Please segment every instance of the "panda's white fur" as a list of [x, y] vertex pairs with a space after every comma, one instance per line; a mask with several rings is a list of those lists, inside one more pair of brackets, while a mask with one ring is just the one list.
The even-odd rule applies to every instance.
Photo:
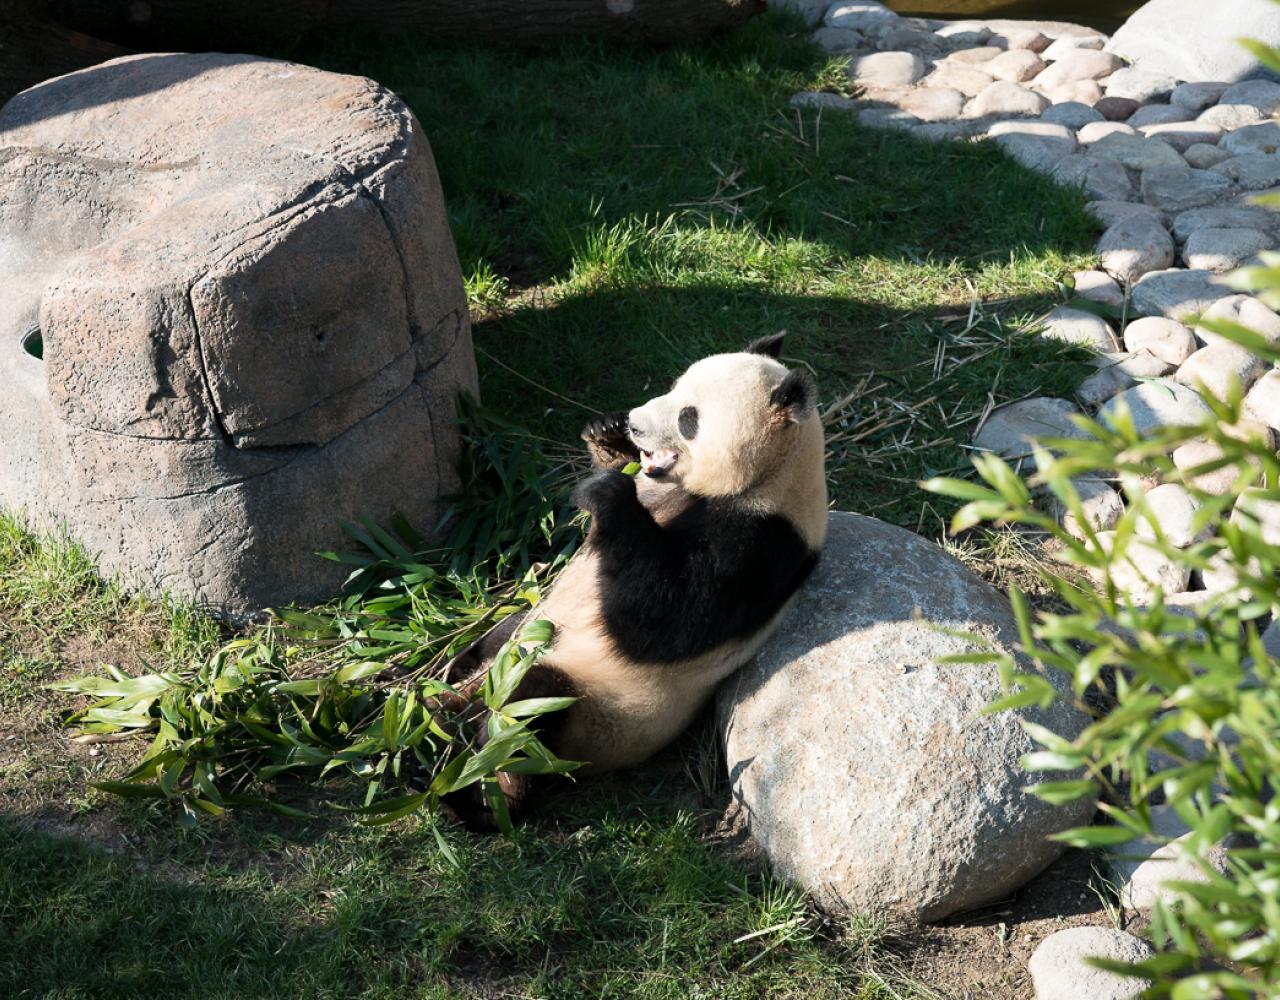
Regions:
[[[560, 758], [585, 762], [582, 772], [602, 771], [639, 763], [673, 740], [689, 723], [722, 679], [749, 659], [777, 625], [819, 555], [828, 523], [823, 434], [812, 380], [776, 360], [781, 338], [768, 338], [743, 352], [716, 355], [694, 363], [666, 394], [630, 411], [592, 422], [583, 435], [600, 469], [575, 492], [575, 499], [593, 515], [587, 539], [531, 616], [549, 619], [556, 628], [552, 646], [518, 692], [519, 697], [571, 694], [580, 699], [567, 710], [544, 718], [545, 741]], [[518, 623], [510, 621], [458, 660], [470, 672], [480, 668]], [[644, 469], [633, 479], [616, 470], [638, 457]], [[516, 803], [526, 795], [521, 781], [505, 783]]]

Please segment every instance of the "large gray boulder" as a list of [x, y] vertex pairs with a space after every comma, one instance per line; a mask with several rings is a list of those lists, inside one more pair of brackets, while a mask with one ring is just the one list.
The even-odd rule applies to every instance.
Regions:
[[[313, 600], [334, 592], [343, 570], [313, 553], [344, 545], [337, 519], [400, 513], [429, 528], [442, 493], [454, 488], [456, 394], [477, 388], [464, 291], [429, 146], [417, 121], [399, 98], [372, 81], [249, 56], [208, 54], [132, 56], [49, 81], [20, 94], [0, 111], [0, 377], [7, 390], [0, 394], [0, 504], [24, 509], [37, 525], [62, 524], [99, 559], [101, 570], [138, 589], [165, 589], [234, 617], [293, 599]], [[42, 359], [22, 347], [42, 340]]]
[[940, 656], [973, 651], [974, 644], [945, 630], [978, 634], [1007, 652], [1018, 638], [1007, 601], [942, 549], [906, 530], [855, 514], [835, 512], [821, 562], [780, 629], [753, 661], [723, 684], [717, 701], [734, 798], [775, 870], [812, 893], [825, 909], [840, 914], [872, 913], [897, 922], [933, 921], [1004, 897], [1052, 861], [1063, 849], [1047, 835], [1089, 821], [1092, 801], [1054, 808], [1022, 790], [1034, 778], [1020, 768], [1019, 756], [1036, 748], [1019, 721], [1029, 718], [1071, 738], [1088, 722], [1068, 701], [1048, 709], [983, 715], [981, 709], [1003, 693], [994, 665], [937, 663]]
[[1272, 45], [1280, 45], [1280, 8], [1271, 0], [1220, 0], [1211, 4], [1205, 0], [1148, 0], [1113, 35], [1105, 48], [1148, 71], [1166, 74], [1180, 81], [1232, 81], [1272, 75], [1256, 58], [1237, 42], [1241, 37], [1257, 39]]

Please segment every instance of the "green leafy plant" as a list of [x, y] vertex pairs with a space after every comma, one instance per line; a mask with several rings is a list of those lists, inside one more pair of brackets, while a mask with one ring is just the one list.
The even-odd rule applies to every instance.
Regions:
[[[508, 616], [535, 607], [544, 586], [569, 557], [580, 537], [556, 470], [535, 441], [465, 401], [463, 484], [437, 531], [445, 543], [434, 550], [399, 517], [388, 531], [367, 520], [344, 526], [361, 551], [321, 554], [353, 568], [339, 600], [315, 609], [280, 609], [267, 623], [225, 643], [212, 657], [185, 670], [129, 676], [117, 669], [52, 685], [55, 689], [93, 699], [68, 719], [86, 735], [151, 734], [150, 748], [123, 779], [99, 782], [98, 787], [120, 795], [170, 800], [186, 825], [235, 805], [258, 804], [292, 816], [304, 812], [279, 800], [280, 780], [289, 775], [321, 783], [341, 776], [363, 782], [363, 798], [354, 809], [367, 823], [388, 822], [421, 809], [434, 810], [443, 796], [479, 784], [501, 827], [510, 829], [497, 775], [565, 773], [575, 765], [555, 759], [529, 727], [540, 715], [564, 709], [572, 699], [512, 700], [521, 680], [536, 664], [553, 637], [550, 622], [533, 620], [501, 648], [484, 682], [466, 695], [440, 676], [448, 658]], [[487, 728], [483, 740], [476, 740], [477, 719]]]
[[[1161, 803], [1175, 810], [1191, 834], [1177, 841], [1179, 850], [1199, 868], [1203, 879], [1172, 882], [1152, 910], [1150, 933], [1159, 955], [1135, 966], [1102, 965], [1155, 981], [1154, 994], [1178, 998], [1275, 996], [1280, 988], [1280, 802], [1273, 801], [1273, 776], [1280, 772], [1280, 661], [1262, 645], [1260, 630], [1280, 609], [1280, 465], [1270, 431], [1244, 418], [1238, 385], [1226, 401], [1205, 397], [1211, 412], [1197, 426], [1165, 427], [1143, 434], [1123, 409], [1106, 423], [1075, 417], [1083, 438], [1046, 441], [1034, 451], [1037, 473], [1026, 482], [993, 454], [974, 458], [980, 482], [937, 477], [923, 487], [964, 502], [951, 523], [954, 533], [988, 524], [1036, 534], [1059, 555], [1065, 571], [1046, 576], [1052, 597], [1038, 612], [1016, 587], [1010, 594], [1021, 631], [1020, 653], [1037, 663], [1066, 673], [1076, 702], [1092, 709], [1095, 721], [1074, 738], [1027, 725], [1041, 749], [1023, 759], [1029, 771], [1066, 772], [1062, 780], [1031, 786], [1030, 791], [1054, 803], [1096, 794], [1109, 823], [1065, 831], [1058, 838], [1073, 846], [1097, 849], [1152, 835], [1152, 808]], [[1190, 546], [1175, 546], [1153, 515], [1147, 497], [1153, 479], [1185, 486], [1197, 503]], [[991, 711], [1048, 703], [1061, 696], [1046, 677], [1022, 670], [1013, 656], [992, 654], [1009, 692]], [[1127, 508], [1113, 532], [1096, 531], [1090, 524], [1075, 484], [1090, 477], [1113, 480], [1124, 493]], [[1177, 581], [1194, 573], [1216, 575], [1216, 587], [1188, 603], [1161, 589], [1157, 562]], [[1209, 321], [1204, 325], [1273, 362], [1280, 362], [1280, 348], [1233, 323]], [[1198, 464], [1179, 469], [1170, 457], [1175, 447], [1197, 439], [1208, 443]], [[1231, 845], [1225, 872], [1207, 863], [1209, 849], [1224, 842]], [[1225, 472], [1232, 487], [1207, 489], [1207, 477]], [[1073, 514], [1074, 532], [1063, 527], [1049, 506]]]

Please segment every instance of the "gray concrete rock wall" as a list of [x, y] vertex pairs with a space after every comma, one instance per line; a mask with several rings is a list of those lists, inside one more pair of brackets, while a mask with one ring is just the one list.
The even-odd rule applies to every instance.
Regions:
[[[38, 526], [63, 525], [98, 558], [102, 570], [141, 590], [167, 590], [234, 617], [283, 602], [318, 600], [337, 589], [343, 570], [313, 553], [345, 545], [337, 520], [402, 513], [425, 530], [438, 515], [438, 497], [456, 487], [457, 430], [453, 425], [458, 390], [476, 391], [476, 374], [462, 281], [431, 152], [420, 126], [400, 99], [370, 80], [249, 56], [208, 54], [133, 56], [52, 80], [16, 96], [0, 113], [0, 505], [24, 509]], [[43, 340], [43, 361], [22, 349], [23, 337], [37, 328]]]

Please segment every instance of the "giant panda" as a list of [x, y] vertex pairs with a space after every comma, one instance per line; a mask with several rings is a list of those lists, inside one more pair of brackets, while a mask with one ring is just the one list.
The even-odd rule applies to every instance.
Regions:
[[[529, 616], [551, 620], [555, 630], [551, 646], [522, 682], [514, 698], [574, 696], [573, 706], [539, 719], [539, 737], [557, 757], [584, 763], [578, 773], [601, 772], [640, 763], [675, 739], [688, 725], [721, 680], [747, 661], [773, 631], [819, 558], [828, 522], [823, 439], [814, 381], [804, 370], [790, 370], [779, 361], [783, 334], [753, 342], [744, 351], [714, 355], [695, 362], [666, 393], [634, 409], [594, 419], [582, 432], [595, 469], [572, 494], [576, 504], [591, 515], [587, 539]], [[450, 662], [447, 676], [469, 695], [482, 683], [486, 666], [525, 618], [515, 614]], [[513, 813], [528, 805], [532, 779], [503, 773], [498, 779]], [[484, 825], [479, 795], [452, 797], [449, 804], [468, 825]], [[642, 467], [634, 477], [620, 470], [635, 461]]]

